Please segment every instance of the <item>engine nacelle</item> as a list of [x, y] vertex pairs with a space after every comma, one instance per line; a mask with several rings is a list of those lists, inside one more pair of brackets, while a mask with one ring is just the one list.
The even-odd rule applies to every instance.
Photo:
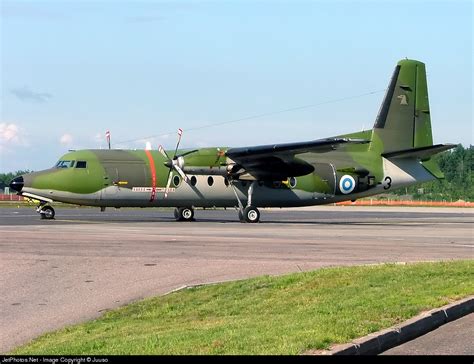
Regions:
[[367, 170], [354, 168], [343, 170], [336, 170], [333, 164], [325, 163], [315, 163], [315, 173], [319, 178], [327, 186], [325, 189], [326, 193], [338, 195], [348, 195], [354, 193], [362, 192], [376, 186], [375, 177]]

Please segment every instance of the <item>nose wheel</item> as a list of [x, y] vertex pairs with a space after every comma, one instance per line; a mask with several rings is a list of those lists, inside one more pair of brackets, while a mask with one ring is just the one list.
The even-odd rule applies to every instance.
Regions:
[[40, 213], [41, 219], [45, 219], [49, 220], [54, 219], [55, 215], [55, 210], [50, 206], [39, 206], [37, 210], [38, 213]]

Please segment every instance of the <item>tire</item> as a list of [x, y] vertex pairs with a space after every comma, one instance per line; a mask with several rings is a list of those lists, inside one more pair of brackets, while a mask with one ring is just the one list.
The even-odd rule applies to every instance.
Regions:
[[193, 221], [194, 215], [194, 209], [191, 207], [182, 207], [175, 209], [175, 217], [177, 221]]
[[55, 210], [50, 206], [44, 206], [40, 211], [41, 219], [46, 219], [51, 220], [49, 219], [54, 219], [55, 215]]
[[260, 219], [260, 213], [258, 209], [256, 207], [252, 206], [249, 206], [245, 208], [243, 212], [243, 215], [245, 222], [250, 223], [258, 223]]

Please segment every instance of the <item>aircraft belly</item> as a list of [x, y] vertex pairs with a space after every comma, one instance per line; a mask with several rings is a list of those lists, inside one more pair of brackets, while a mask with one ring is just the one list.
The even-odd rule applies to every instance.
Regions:
[[[208, 176], [198, 176], [196, 185], [194, 186], [185, 183], [181, 183], [178, 187], [174, 187], [169, 189], [167, 198], [164, 198], [165, 188], [161, 187], [155, 189], [154, 198], [152, 188], [148, 187], [136, 187], [132, 189], [113, 186], [110, 186], [101, 191], [102, 197], [101, 205], [106, 206], [175, 207], [184, 206], [207, 207], [231, 207], [239, 205], [231, 186], [227, 186], [224, 182], [224, 178], [214, 176], [212, 186], [207, 185]], [[276, 189], [255, 185], [252, 198], [253, 204], [260, 207], [301, 206], [314, 204], [314, 193], [295, 189]], [[240, 182], [236, 182], [235, 185], [239, 198], [244, 205], [247, 204], [247, 196], [249, 185], [249, 181], [244, 185]]]
[[40, 197], [45, 197], [54, 201], [75, 204], [79, 205], [94, 206], [101, 206], [100, 201], [101, 194], [100, 191], [94, 193], [84, 194], [74, 193], [65, 191], [51, 190], [47, 190], [31, 188], [24, 188], [22, 192], [27, 192], [36, 195]]
[[[64, 191], [29, 189], [31, 193], [50, 198], [55, 201], [81, 205], [115, 207], [177, 207], [184, 206], [207, 207], [231, 207], [239, 205], [231, 186], [226, 185], [223, 177], [214, 176], [212, 185], [208, 185], [208, 176], [197, 176], [197, 182], [195, 186], [183, 182], [177, 187], [173, 187], [169, 189], [167, 198], [164, 199], [165, 187], [156, 187], [154, 193], [152, 187], [137, 187], [131, 188], [116, 186], [108, 186], [94, 193], [80, 194]], [[281, 188], [272, 188], [255, 184], [252, 199], [252, 204], [259, 207], [281, 207], [304, 206], [316, 204], [320, 196], [313, 193], [297, 189]], [[251, 182], [236, 181], [235, 187], [240, 200], [245, 206], [247, 203], [247, 193]]]

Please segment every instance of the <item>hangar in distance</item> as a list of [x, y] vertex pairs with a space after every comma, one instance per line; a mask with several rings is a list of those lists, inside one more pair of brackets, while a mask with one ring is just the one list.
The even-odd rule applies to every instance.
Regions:
[[195, 207], [236, 207], [240, 221], [254, 224], [260, 220], [259, 207], [290, 207], [326, 204], [365, 197], [386, 192], [396, 188], [443, 177], [442, 172], [431, 157], [440, 152], [453, 148], [454, 144], [433, 144], [425, 66], [422, 62], [406, 59], [398, 62], [372, 129], [311, 141], [244, 147], [219, 147], [184, 150], [179, 149], [182, 131], [178, 130], [179, 139], [174, 151], [166, 151], [161, 147], [157, 150], [80, 150], [67, 153], [50, 169], [18, 176], [10, 182], [10, 187], [20, 195], [39, 200], [38, 211], [44, 219], [53, 219], [56, 213], [51, 205], [54, 201], [87, 206], [108, 207], [175, 207], [175, 216], [178, 221], [193, 221]]

